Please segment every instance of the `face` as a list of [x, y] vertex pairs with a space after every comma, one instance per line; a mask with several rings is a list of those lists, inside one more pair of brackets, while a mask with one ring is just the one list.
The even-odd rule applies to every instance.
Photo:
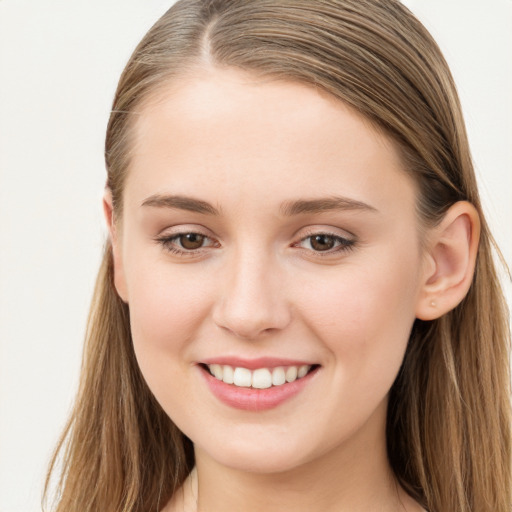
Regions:
[[116, 285], [121, 297], [129, 304], [134, 347], [141, 371], [160, 404], [181, 430], [194, 442], [197, 451], [226, 466], [263, 472], [288, 470], [350, 447], [358, 440], [383, 439], [387, 396], [403, 358], [421, 288], [423, 267], [415, 205], [415, 186], [403, 170], [392, 142], [342, 103], [307, 86], [281, 81], [262, 81], [238, 71], [208, 71], [171, 86], [143, 108], [135, 126], [134, 153], [125, 188], [122, 220], [113, 231]]

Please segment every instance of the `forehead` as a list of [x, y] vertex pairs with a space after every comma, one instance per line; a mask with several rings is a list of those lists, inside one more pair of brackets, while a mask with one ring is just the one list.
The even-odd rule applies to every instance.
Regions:
[[208, 70], [171, 83], [164, 87], [141, 108], [134, 127], [134, 142], [126, 193], [139, 199], [154, 193], [205, 194], [213, 201], [240, 198], [248, 205], [251, 199], [265, 198], [269, 203], [290, 197], [338, 194], [375, 203], [375, 207], [398, 196], [403, 200], [414, 200], [414, 188], [411, 178], [403, 171], [399, 156], [391, 140], [364, 118], [342, 102], [325, 93], [310, 86], [292, 82], [262, 79], [236, 70]]

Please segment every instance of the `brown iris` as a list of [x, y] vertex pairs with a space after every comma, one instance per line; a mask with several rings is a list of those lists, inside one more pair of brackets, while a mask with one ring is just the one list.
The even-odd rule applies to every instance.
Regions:
[[185, 249], [189, 250], [193, 250], [201, 248], [203, 244], [206, 237], [203, 235], [196, 233], [187, 233], [179, 236], [179, 242], [181, 246]]
[[325, 234], [319, 234], [317, 235], [311, 236], [310, 243], [312, 248], [317, 251], [326, 251], [331, 249], [335, 246], [336, 240], [333, 236]]

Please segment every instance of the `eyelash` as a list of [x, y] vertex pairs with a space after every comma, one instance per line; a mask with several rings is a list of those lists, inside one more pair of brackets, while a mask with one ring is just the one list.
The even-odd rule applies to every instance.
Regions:
[[293, 245], [300, 248], [300, 244], [301, 244], [308, 240], [311, 246], [311, 240], [315, 237], [322, 236], [327, 237], [333, 240], [335, 245], [333, 248], [323, 251], [319, 251], [312, 249], [302, 248], [303, 250], [314, 253], [315, 257], [329, 257], [341, 253], [350, 251], [355, 248], [356, 240], [343, 237], [339, 235], [325, 231], [317, 231], [309, 233], [298, 242]]
[[[335, 234], [323, 231], [309, 233], [291, 246], [300, 248], [307, 252], [311, 252], [320, 257], [327, 257], [336, 254], [349, 251], [355, 249], [356, 240], [349, 239]], [[185, 257], [191, 257], [199, 255], [205, 249], [211, 247], [219, 247], [219, 244], [214, 241], [208, 236], [198, 232], [190, 231], [178, 233], [169, 236], [156, 237], [156, 241], [162, 245], [164, 249], [173, 254]], [[324, 251], [319, 251], [302, 247], [301, 244], [318, 236], [324, 236], [333, 239], [335, 247]], [[209, 245], [200, 247], [196, 249], [190, 249], [180, 248], [176, 245], [181, 237], [187, 235], [195, 235], [210, 241]]]
[[[187, 257], [191, 257], [196, 256], [206, 248], [211, 247], [218, 247], [218, 245], [208, 236], [198, 232], [190, 231], [186, 231], [178, 233], [168, 236], [157, 237], [156, 241], [162, 245], [164, 249], [173, 254], [180, 256]], [[180, 248], [176, 245], [178, 240], [182, 237], [188, 235], [194, 235], [202, 237], [206, 240], [212, 241], [213, 242], [207, 246], [202, 246], [196, 249], [190, 249]]]

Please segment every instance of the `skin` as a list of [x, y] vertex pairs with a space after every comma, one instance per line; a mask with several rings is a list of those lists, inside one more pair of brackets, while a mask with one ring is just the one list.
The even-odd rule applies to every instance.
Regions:
[[[468, 204], [457, 204], [437, 229], [428, 233], [426, 250], [421, 249], [414, 182], [404, 171], [392, 142], [344, 104], [312, 88], [284, 81], [262, 81], [238, 71], [208, 69], [168, 86], [141, 109], [135, 128], [135, 146], [124, 193], [124, 205], [121, 220], [115, 223], [108, 191], [104, 202], [114, 248], [115, 280], [118, 293], [129, 304], [134, 347], [142, 373], [159, 402], [176, 424], [195, 444], [197, 467], [185, 485], [164, 510], [227, 510], [412, 511], [422, 510], [394, 481], [385, 450], [385, 423], [388, 392], [399, 370], [414, 319], [440, 316], [462, 298], [470, 283], [477, 237], [477, 216]], [[205, 384], [198, 362], [220, 356], [294, 358], [321, 365], [302, 392], [274, 409], [259, 412], [238, 410], [219, 402]], [[349, 199], [349, 207], [303, 212], [282, 211], [293, 202], [336, 197]], [[154, 198], [173, 195], [207, 202], [218, 214], [157, 205]], [[180, 248], [179, 234], [198, 233], [205, 237], [203, 246], [184, 255], [171, 252]], [[335, 243], [331, 251], [314, 250], [311, 235], [327, 233]]]

